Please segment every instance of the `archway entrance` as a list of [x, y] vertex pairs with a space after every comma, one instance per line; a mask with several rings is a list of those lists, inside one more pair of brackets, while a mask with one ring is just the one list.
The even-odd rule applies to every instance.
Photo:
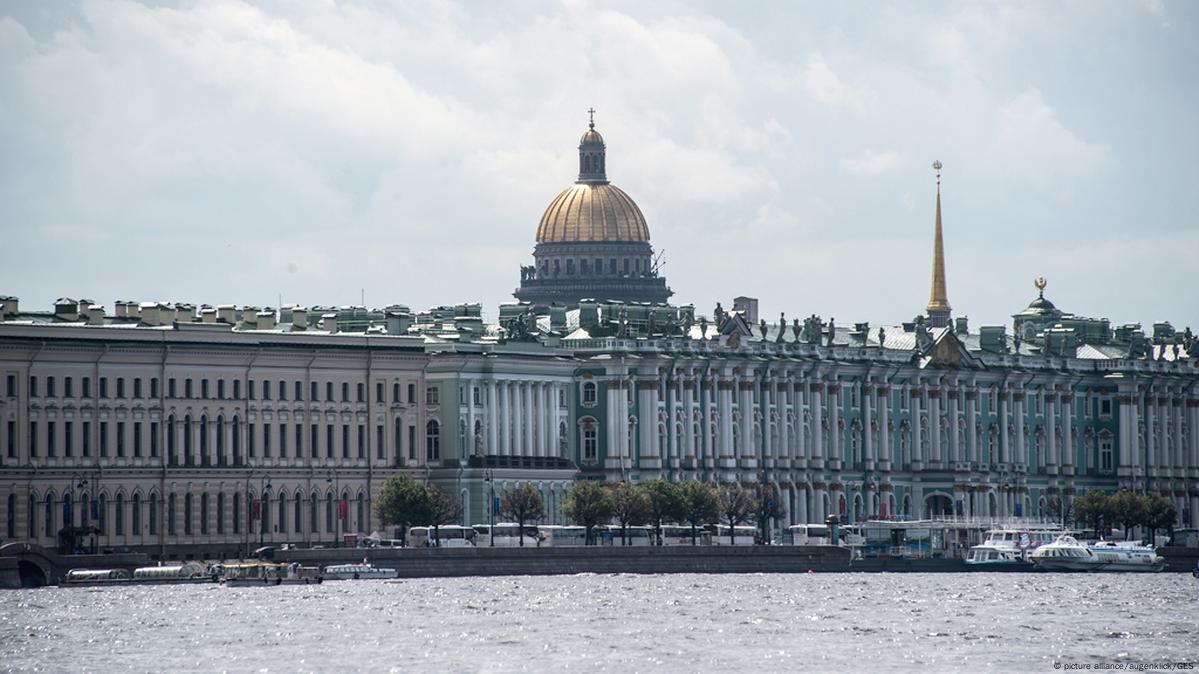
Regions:
[[931, 518], [944, 517], [952, 517], [954, 513], [952, 500], [949, 496], [942, 494], [934, 494], [929, 496], [925, 500], [926, 510], [927, 516]]
[[22, 560], [18, 562], [18, 571], [22, 587], [29, 588], [41, 587], [48, 584], [48, 580], [44, 571], [35, 563], [30, 561]]

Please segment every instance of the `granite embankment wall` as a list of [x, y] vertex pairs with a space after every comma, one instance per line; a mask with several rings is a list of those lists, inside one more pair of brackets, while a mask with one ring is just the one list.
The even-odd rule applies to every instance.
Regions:
[[661, 547], [454, 548], [275, 550], [273, 556], [274, 561], [318, 565], [362, 562], [364, 558], [376, 565], [396, 568], [401, 577], [434, 577], [611, 573], [655, 574], [660, 573], [792, 573], [849, 571], [849, 549], [827, 546], [783, 546], [703, 547], [669, 546]]

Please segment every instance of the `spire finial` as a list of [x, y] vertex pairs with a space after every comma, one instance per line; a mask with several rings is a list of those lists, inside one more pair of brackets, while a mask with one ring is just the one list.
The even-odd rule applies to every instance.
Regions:
[[589, 128], [593, 130], [595, 125], [594, 122], [594, 115], [596, 111], [593, 107], [589, 107], [588, 111], [589, 117]]
[[1047, 280], [1042, 276], [1038, 276], [1034, 281], [1034, 285], [1038, 290], [1039, 294], [1039, 298], [1043, 299], [1043, 292], [1047, 284]]
[[943, 166], [942, 162], [939, 160], [934, 160], [932, 167], [936, 174], [936, 179], [937, 191], [939, 195], [940, 184], [941, 180], [941, 170]]

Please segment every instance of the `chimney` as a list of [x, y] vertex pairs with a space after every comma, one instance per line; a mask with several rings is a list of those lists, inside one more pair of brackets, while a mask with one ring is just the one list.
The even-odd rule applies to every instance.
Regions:
[[70, 298], [59, 298], [54, 305], [54, 314], [59, 320], [71, 321], [79, 320], [79, 310], [78, 303], [74, 300]]
[[274, 310], [270, 308], [265, 309], [257, 315], [256, 328], [260, 330], [273, 330], [276, 325], [276, 314]]
[[322, 316], [320, 325], [321, 329], [333, 334], [337, 332], [337, 313], [327, 313]]
[[244, 307], [242, 313], [242, 321], [244, 325], [251, 329], [255, 327], [257, 323], [258, 307]]
[[128, 317], [133, 318], [140, 318], [140, 307], [137, 303], [130, 301], [126, 301], [127, 309], [127, 313]]
[[200, 314], [201, 323], [210, 324], [215, 324], [217, 320], [217, 310], [211, 307], [201, 307]]
[[104, 325], [104, 309], [102, 306], [94, 305], [89, 307], [87, 315], [88, 325]]
[[87, 318], [90, 314], [90, 309], [94, 302], [89, 299], [81, 299], [78, 304], [78, 311], [81, 318]]
[[183, 322], [193, 322], [196, 317], [196, 313], [195, 306], [191, 304], [175, 304], [176, 320]]
[[143, 302], [139, 307], [139, 314], [141, 319], [141, 323], [148, 326], [158, 326], [160, 323], [160, 308], [158, 303], [154, 302]]
[[223, 323], [232, 324], [236, 322], [236, 309], [234, 305], [219, 305], [216, 311], [216, 320]]
[[124, 318], [128, 315], [127, 310], [127, 304], [123, 301], [119, 300], [114, 302], [115, 316], [117, 318]]
[[966, 336], [968, 333], [968, 317], [964, 316], [955, 318], [955, 328], [954, 332], [959, 336]]
[[159, 324], [164, 325], [169, 325], [176, 321], [176, 311], [174, 306], [163, 303], [158, 304], [159, 310]]
[[307, 309], [300, 307], [294, 307], [292, 311], [292, 321], [294, 330], [303, 330], [307, 328]]
[[0, 320], [10, 315], [18, 313], [19, 298], [13, 296], [0, 296]]

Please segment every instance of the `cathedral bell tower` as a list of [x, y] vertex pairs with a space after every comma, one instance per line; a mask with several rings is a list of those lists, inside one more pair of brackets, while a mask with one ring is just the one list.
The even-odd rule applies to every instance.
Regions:
[[927, 315], [931, 327], [949, 327], [951, 317], [951, 307], [948, 301], [942, 233], [942, 222], [940, 189], [942, 164], [939, 160], [933, 162], [932, 166], [936, 173], [936, 197], [932, 278], [929, 302], [926, 307]]

